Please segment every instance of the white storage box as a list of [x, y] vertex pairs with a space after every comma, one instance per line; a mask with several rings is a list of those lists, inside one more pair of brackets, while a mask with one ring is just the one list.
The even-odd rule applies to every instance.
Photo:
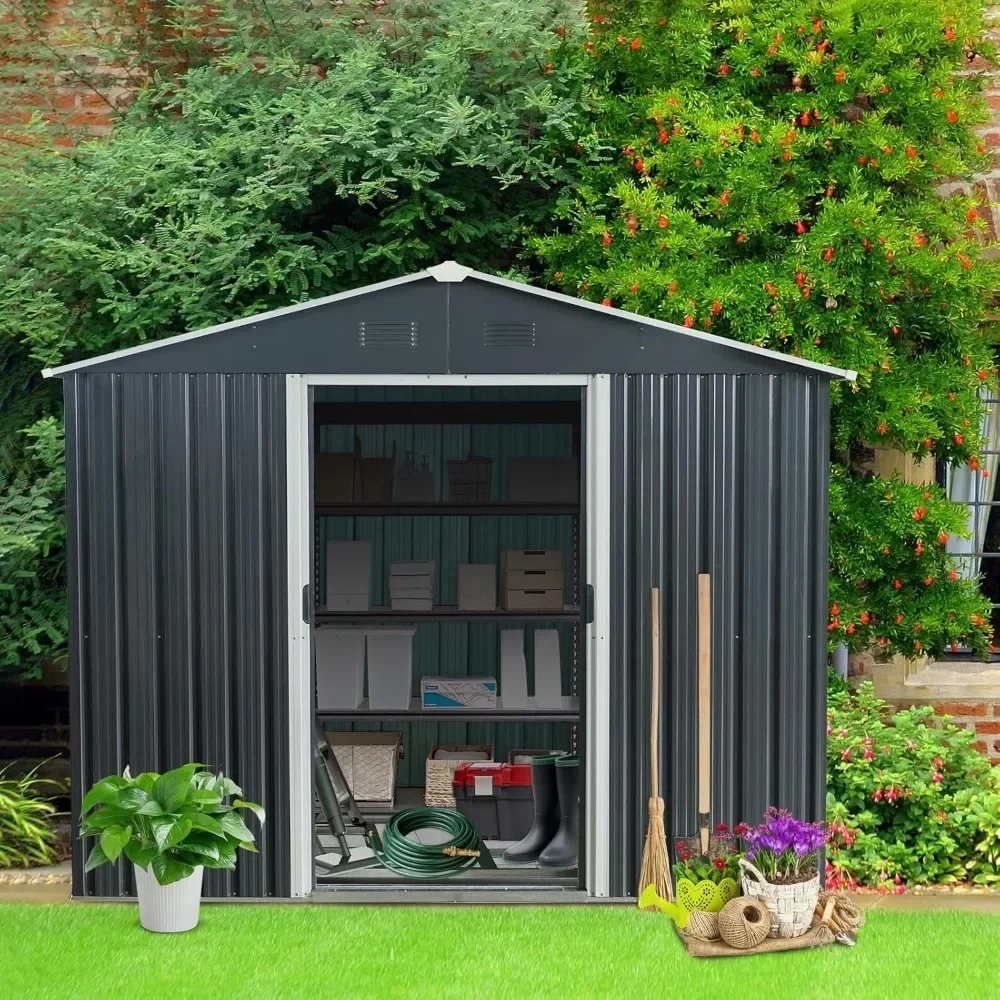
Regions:
[[563, 704], [559, 635], [556, 629], [537, 629], [534, 633], [534, 659], [535, 701], [538, 709], [559, 709]]
[[390, 564], [390, 576], [394, 577], [417, 576], [433, 576], [435, 564], [433, 560], [428, 561], [406, 561], [394, 562]]
[[505, 710], [516, 709], [526, 709], [528, 705], [526, 664], [524, 652], [524, 632], [520, 629], [500, 631], [500, 660], [502, 705]]
[[496, 611], [496, 568], [494, 564], [460, 564], [458, 568], [458, 609], [463, 610]]
[[566, 503], [573, 504], [579, 502], [579, 458], [568, 458], [545, 457], [541, 458], [510, 458], [507, 463], [508, 503]]
[[391, 609], [395, 611], [407, 611], [414, 612], [431, 611], [433, 608], [431, 597], [425, 598], [391, 598]]
[[368, 594], [331, 594], [328, 599], [326, 607], [328, 611], [341, 612], [367, 612], [370, 608], [370, 602]]
[[433, 592], [433, 578], [428, 576], [391, 576], [390, 581], [390, 595], [404, 597], [431, 597]]
[[370, 709], [397, 711], [410, 709], [412, 685], [412, 640], [415, 629], [366, 629], [368, 678], [368, 703]]
[[332, 611], [368, 611], [370, 606], [370, 543], [366, 541], [332, 541], [327, 542], [326, 587], [326, 608]]
[[393, 802], [397, 775], [398, 760], [401, 755], [401, 732], [337, 732], [327, 731], [326, 736], [355, 800], [368, 802]]
[[365, 655], [365, 636], [362, 630], [342, 630], [326, 627], [314, 629], [316, 671], [317, 707], [319, 711], [331, 711], [357, 708], [363, 700]]
[[458, 677], [424, 676], [421, 680], [421, 699], [423, 708], [469, 710], [494, 710], [497, 706], [497, 682], [495, 677]]
[[528, 549], [530, 550], [504, 550], [501, 554], [501, 573], [505, 574], [512, 570], [561, 570], [563, 566], [563, 553], [559, 550]]

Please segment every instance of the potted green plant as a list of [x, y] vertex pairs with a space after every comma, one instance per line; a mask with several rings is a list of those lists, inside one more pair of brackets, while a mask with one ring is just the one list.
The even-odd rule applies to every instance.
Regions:
[[133, 777], [127, 767], [122, 776], [114, 775], [98, 780], [83, 799], [80, 837], [98, 837], [86, 861], [85, 871], [116, 860], [123, 853], [134, 866], [142, 927], [157, 932], [182, 932], [197, 926], [204, 868], [235, 869], [237, 847], [255, 852], [254, 835], [236, 810], [250, 810], [262, 824], [265, 812], [258, 804], [241, 800], [242, 790], [222, 773], [214, 774], [201, 764], [190, 763], [164, 773], [145, 772]]

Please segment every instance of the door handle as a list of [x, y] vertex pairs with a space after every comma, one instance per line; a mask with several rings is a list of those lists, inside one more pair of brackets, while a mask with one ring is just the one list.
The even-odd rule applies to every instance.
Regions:
[[305, 624], [313, 624], [313, 615], [312, 586], [307, 583], [302, 589], [302, 619]]
[[594, 589], [593, 585], [586, 584], [584, 590], [584, 618], [585, 624], [591, 624], [594, 620], [594, 614], [595, 604]]

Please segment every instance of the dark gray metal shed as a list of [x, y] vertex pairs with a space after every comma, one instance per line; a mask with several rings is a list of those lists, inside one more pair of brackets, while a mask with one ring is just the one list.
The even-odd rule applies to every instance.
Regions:
[[[582, 723], [587, 772], [585, 889], [596, 896], [634, 894], [648, 798], [649, 587], [661, 586], [665, 684], [661, 741], [669, 826], [674, 835], [694, 833], [696, 817], [696, 576], [713, 575], [713, 823], [753, 820], [773, 804], [811, 820], [824, 815], [829, 383], [847, 372], [471, 271], [449, 262], [411, 276], [46, 371], [63, 379], [65, 392], [74, 813], [88, 785], [110, 771], [165, 769], [191, 758], [224, 768], [269, 809], [258, 856], [243, 857], [236, 873], [207, 872], [206, 896], [285, 897], [310, 893], [311, 787], [308, 765], [310, 612], [302, 610], [302, 588], [312, 582], [309, 524], [301, 506], [309, 475], [309, 386], [334, 377], [342, 384], [409, 386], [578, 386], [583, 408], [584, 515], [583, 578], [595, 593], [585, 637], [587, 682]], [[131, 874], [123, 867], [84, 874], [80, 853], [74, 856], [74, 895], [100, 897], [132, 894]]]

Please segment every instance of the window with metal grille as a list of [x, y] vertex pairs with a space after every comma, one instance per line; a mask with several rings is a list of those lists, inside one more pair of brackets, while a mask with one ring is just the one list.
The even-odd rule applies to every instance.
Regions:
[[995, 383], [983, 392], [987, 410], [983, 426], [985, 445], [981, 451], [978, 469], [942, 463], [937, 464], [937, 480], [947, 491], [951, 499], [967, 507], [970, 538], [950, 538], [947, 547], [955, 561], [958, 572], [967, 579], [980, 578], [981, 588], [992, 604], [992, 624], [1000, 635], [1000, 497], [996, 490], [1000, 457], [1000, 387]]

